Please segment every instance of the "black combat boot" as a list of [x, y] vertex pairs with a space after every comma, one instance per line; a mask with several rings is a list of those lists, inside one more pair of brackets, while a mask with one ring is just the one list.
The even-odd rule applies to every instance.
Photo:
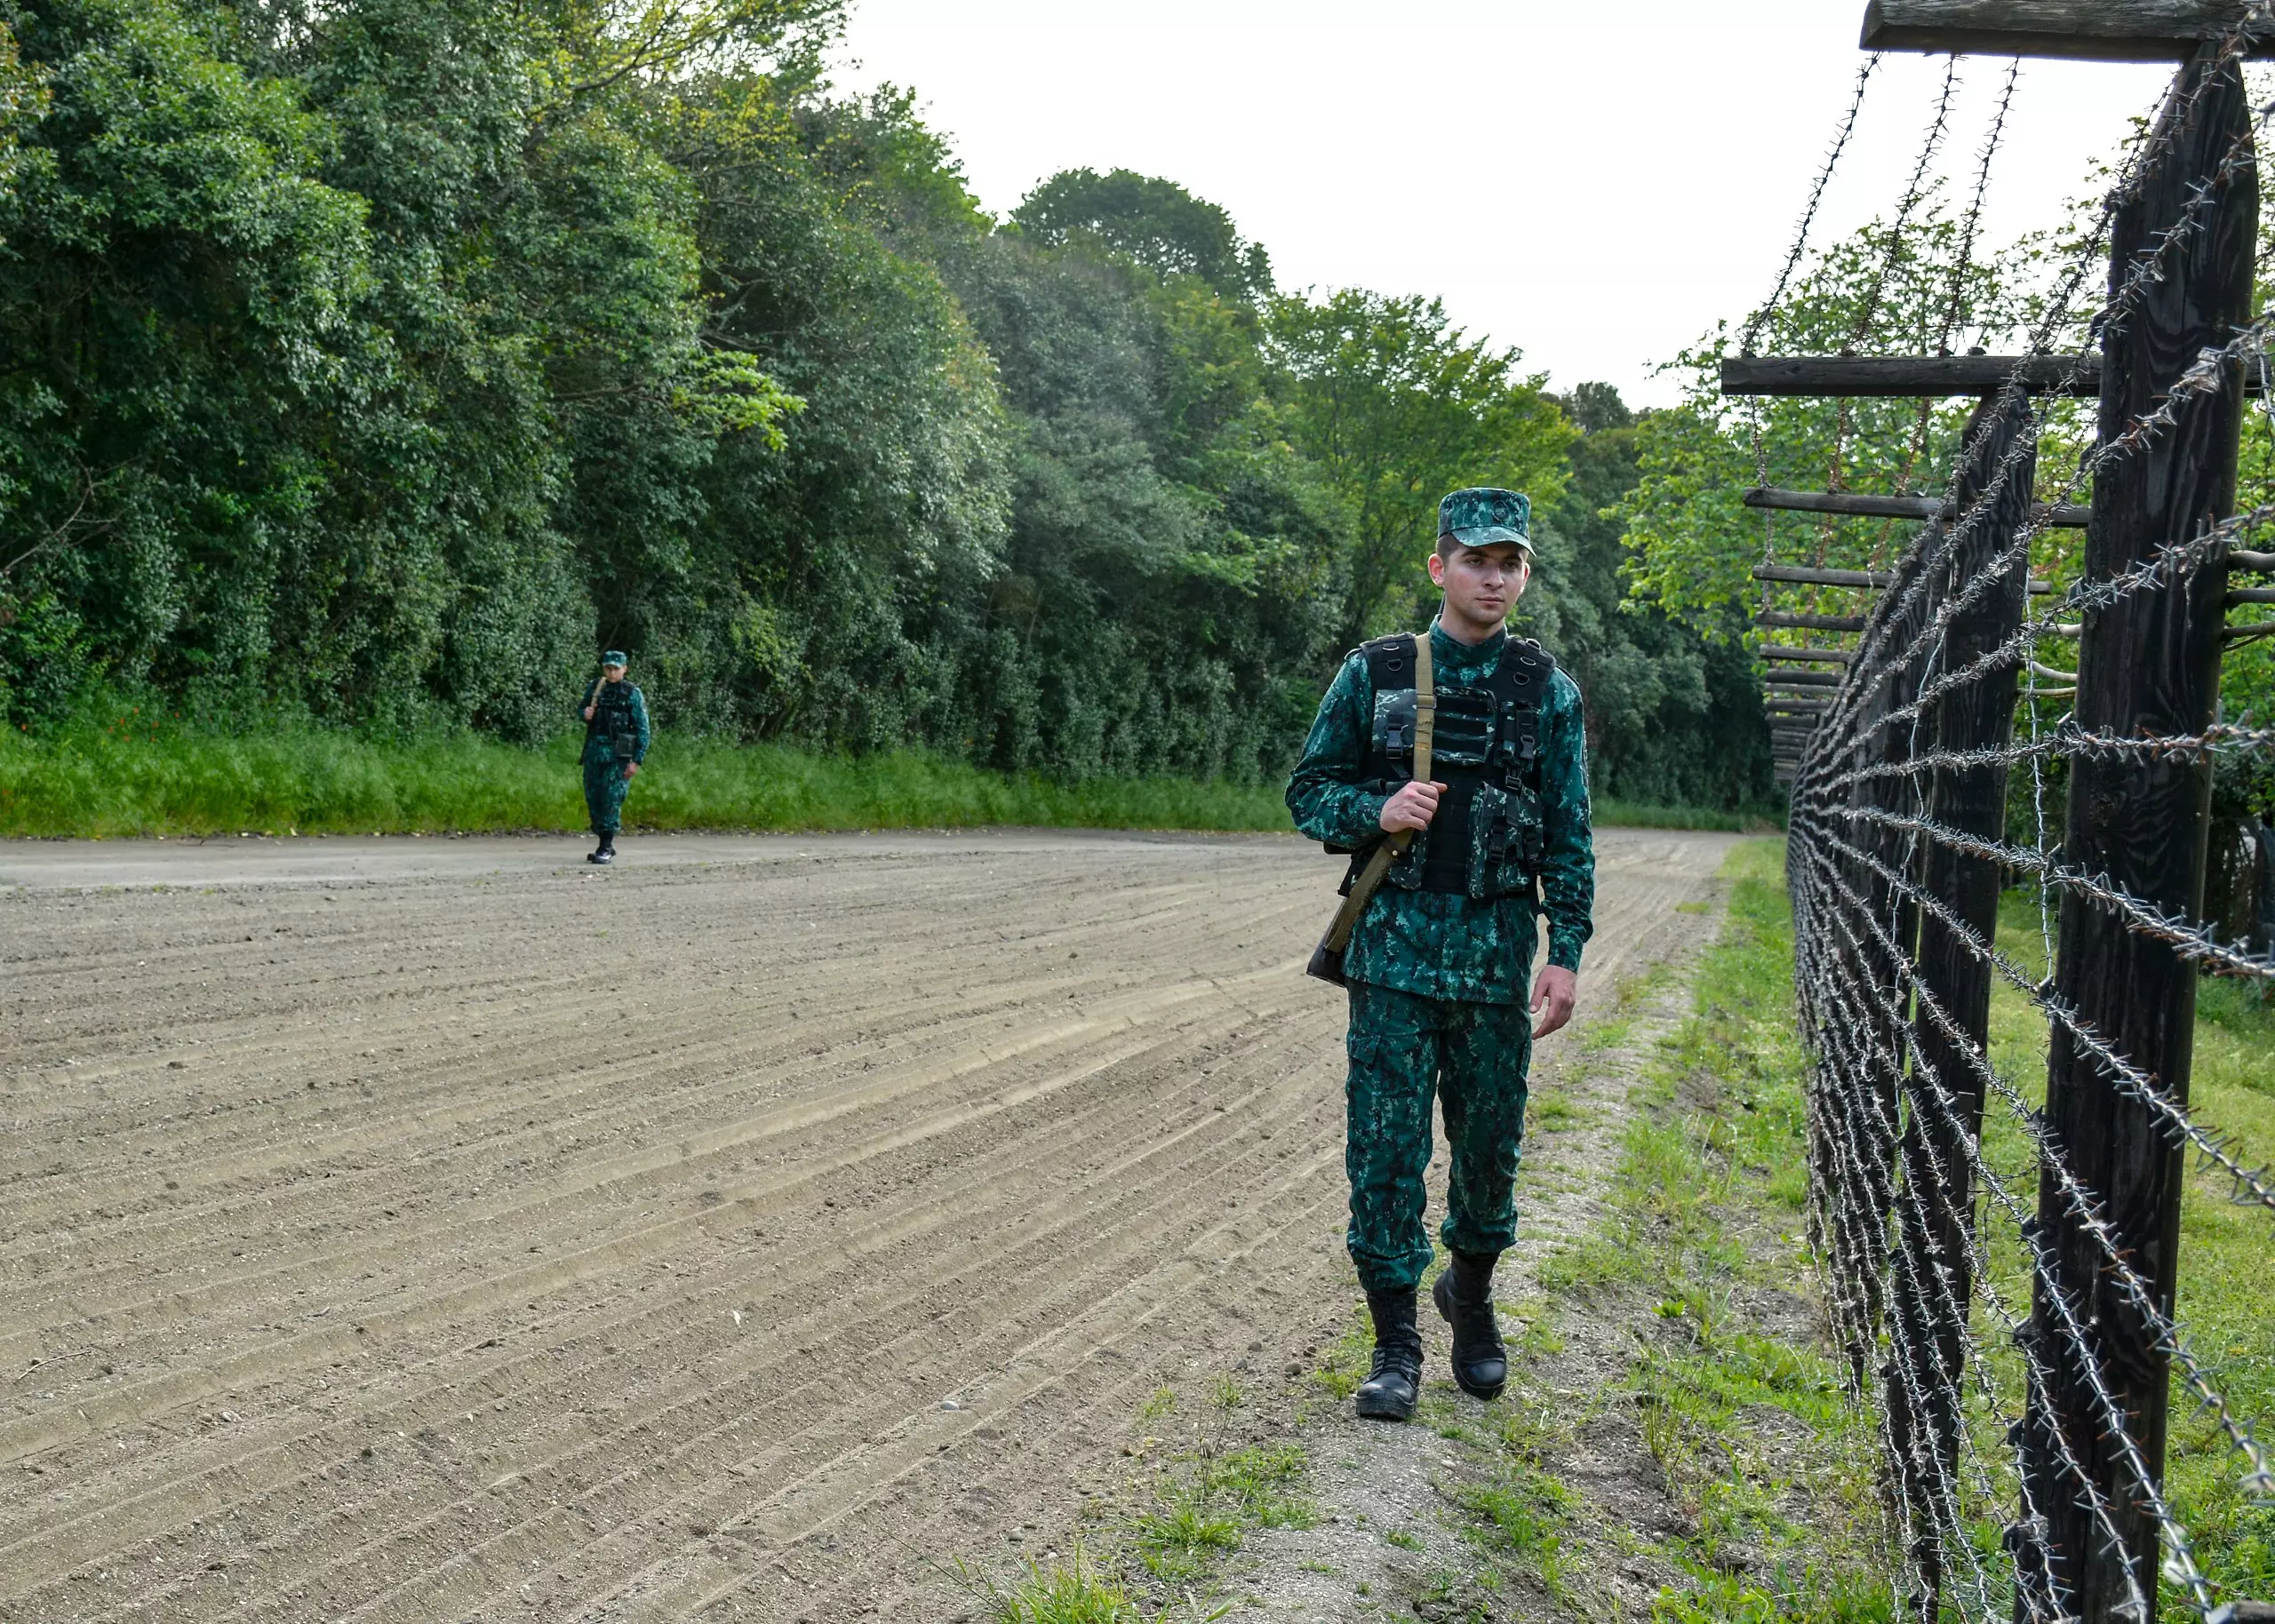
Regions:
[[1468, 1254], [1457, 1252], [1433, 1287], [1433, 1302], [1452, 1330], [1452, 1366], [1457, 1384], [1472, 1396], [1487, 1401], [1498, 1396], [1506, 1381], [1506, 1354], [1491, 1296], [1491, 1277], [1498, 1254]]
[[1414, 1287], [1368, 1292], [1367, 1300], [1377, 1336], [1369, 1378], [1355, 1393], [1356, 1413], [1361, 1417], [1401, 1421], [1410, 1419], [1416, 1406], [1422, 1366], [1422, 1342], [1417, 1325], [1417, 1293]]
[[612, 863], [615, 855], [613, 848], [614, 832], [598, 832], [599, 843], [595, 850], [588, 856], [587, 862], [594, 864], [605, 865]]

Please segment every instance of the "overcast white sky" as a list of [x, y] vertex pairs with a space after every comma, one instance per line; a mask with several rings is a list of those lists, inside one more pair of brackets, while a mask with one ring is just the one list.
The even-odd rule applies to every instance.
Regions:
[[[1244, 234], [1268, 247], [1281, 285], [1436, 294], [1470, 330], [1516, 346], [1558, 386], [1606, 378], [1637, 403], [1666, 403], [1673, 386], [1652, 370], [1722, 317], [1739, 318], [1767, 292], [1863, 59], [1856, 45], [1864, 0], [858, 0], [836, 82], [851, 91], [888, 81], [916, 89], [933, 125], [949, 134], [985, 206], [1005, 212], [1039, 180], [1066, 167], [1128, 168], [1168, 177], [1230, 210]], [[2083, 187], [2089, 159], [2113, 151], [2130, 117], [2149, 109], [2171, 70], [2143, 66], [2029, 62], [1991, 187], [1988, 229], [2000, 238], [2053, 221]], [[1835, 233], [1889, 210], [1920, 148], [1944, 61], [1905, 56], [1882, 65], [1824, 219]], [[1942, 168], [1970, 178], [2006, 63], [1970, 59]]]

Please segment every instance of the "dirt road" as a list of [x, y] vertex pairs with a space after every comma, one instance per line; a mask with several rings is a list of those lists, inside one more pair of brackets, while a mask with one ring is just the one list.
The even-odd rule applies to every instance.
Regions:
[[[587, 871], [569, 841], [352, 841], [0, 847], [0, 1620], [382, 1620], [946, 1618], [959, 1611], [938, 1568], [960, 1556], [1051, 1548], [1118, 1468], [1130, 1416], [1153, 1389], [1228, 1368], [1280, 1381], [1340, 1314], [1340, 1006], [1299, 969], [1331, 902], [1334, 865], [1297, 841], [1015, 834], [628, 841], [622, 867]], [[1608, 832], [1600, 837], [1602, 902], [1583, 994], [1684, 940], [1726, 838]]]

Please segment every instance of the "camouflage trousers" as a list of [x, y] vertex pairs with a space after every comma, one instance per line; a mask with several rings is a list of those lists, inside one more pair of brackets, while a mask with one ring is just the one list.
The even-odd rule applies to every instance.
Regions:
[[593, 832], [596, 834], [612, 833], [619, 830], [621, 812], [628, 785], [622, 765], [605, 749], [587, 752], [583, 761], [584, 791]]
[[1425, 1220], [1425, 1174], [1433, 1154], [1433, 1098], [1442, 1111], [1449, 1152], [1448, 1212], [1440, 1234], [1449, 1250], [1496, 1254], [1513, 1246], [1516, 1227], [1514, 1182], [1519, 1165], [1531, 1045], [1529, 1016], [1523, 1006], [1432, 999], [1356, 981], [1351, 983], [1346, 1096], [1346, 1167], [1352, 1190], [1346, 1244], [1364, 1289], [1377, 1290], [1416, 1286], [1433, 1255]]

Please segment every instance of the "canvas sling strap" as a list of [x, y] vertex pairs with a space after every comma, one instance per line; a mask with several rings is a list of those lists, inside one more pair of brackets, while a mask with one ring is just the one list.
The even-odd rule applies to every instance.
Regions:
[[[1338, 984], [1345, 984], [1342, 968], [1345, 952], [1353, 930], [1379, 888], [1392, 863], [1411, 844], [1413, 831], [1400, 830], [1379, 843], [1351, 886], [1308, 967], [1307, 973]], [[1426, 633], [1415, 637], [1417, 715], [1412, 769], [1413, 780], [1424, 783], [1431, 782], [1435, 700], [1429, 636]]]

